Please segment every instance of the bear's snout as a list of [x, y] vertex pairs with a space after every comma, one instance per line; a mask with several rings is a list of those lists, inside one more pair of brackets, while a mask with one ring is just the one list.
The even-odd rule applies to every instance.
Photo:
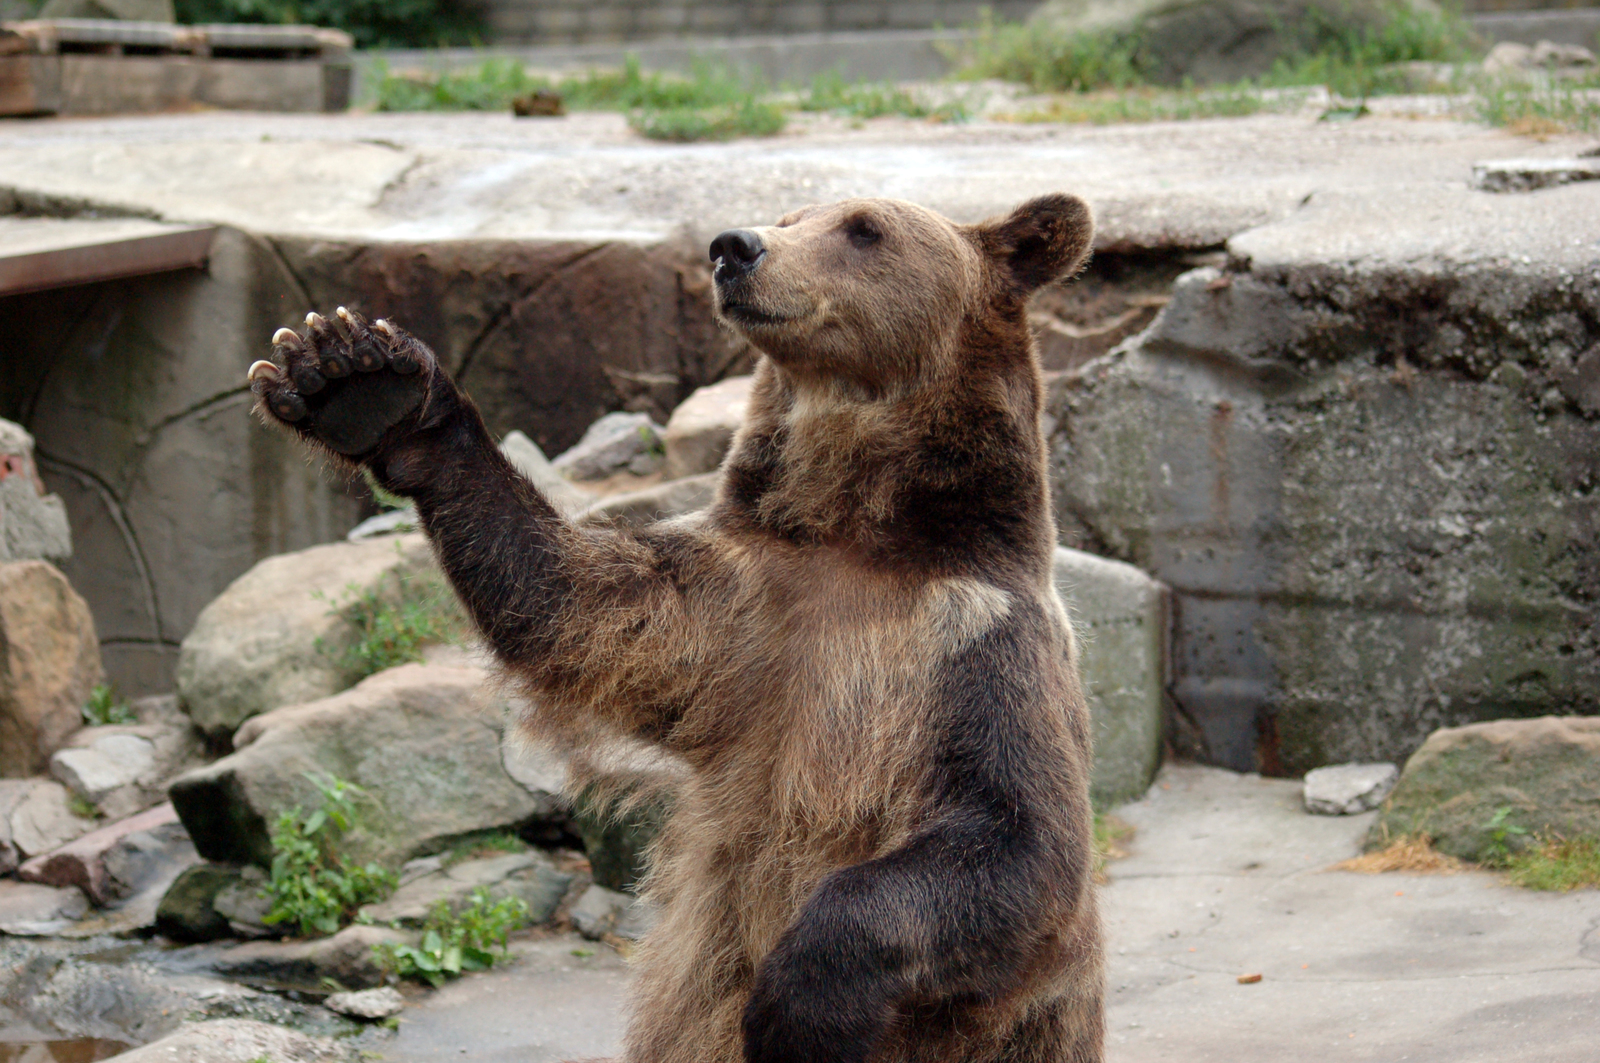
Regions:
[[753, 270], [765, 253], [765, 248], [758, 234], [746, 229], [726, 230], [713, 239], [710, 246], [710, 258], [715, 264], [714, 278], [719, 282], [733, 279]]

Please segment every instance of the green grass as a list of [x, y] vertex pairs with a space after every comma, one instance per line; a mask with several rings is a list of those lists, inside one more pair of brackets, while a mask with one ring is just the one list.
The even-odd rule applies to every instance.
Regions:
[[507, 941], [511, 932], [528, 924], [529, 908], [520, 898], [508, 897], [494, 902], [485, 888], [480, 886], [475, 890], [470, 904], [459, 911], [453, 910], [443, 898], [432, 908], [417, 946], [385, 942], [373, 947], [383, 969], [400, 977], [424, 980], [436, 987], [465, 972], [484, 970], [508, 955]]
[[863, 120], [891, 115], [930, 120], [960, 122], [970, 118], [972, 109], [966, 100], [957, 100], [937, 105], [924, 102], [913, 93], [891, 83], [849, 82], [836, 70], [814, 76], [807, 92], [799, 99], [798, 108], [805, 112], [826, 113]]
[[88, 698], [80, 710], [82, 718], [86, 726], [99, 726], [137, 723], [137, 716], [127, 702], [117, 697], [112, 686], [102, 683], [93, 687]]
[[1600, 76], [1592, 75], [1586, 79], [1569, 81], [1543, 78], [1526, 80], [1514, 78], [1485, 79], [1475, 88], [1476, 117], [1484, 123], [1527, 135], [1542, 136], [1572, 131], [1600, 133]]
[[1501, 864], [1511, 882], [1525, 888], [1554, 891], [1568, 891], [1579, 888], [1600, 888], [1600, 840], [1592, 838], [1565, 839], [1561, 838], [1546, 838], [1506, 857]]
[[293, 923], [304, 937], [332, 934], [351, 921], [360, 906], [381, 900], [394, 890], [398, 880], [392, 872], [374, 863], [347, 865], [340, 850], [343, 837], [357, 819], [357, 802], [367, 796], [359, 787], [338, 778], [321, 778], [307, 774], [322, 796], [319, 806], [307, 814], [299, 805], [280, 814], [270, 839], [274, 853], [267, 893], [273, 904], [264, 921], [268, 924]]

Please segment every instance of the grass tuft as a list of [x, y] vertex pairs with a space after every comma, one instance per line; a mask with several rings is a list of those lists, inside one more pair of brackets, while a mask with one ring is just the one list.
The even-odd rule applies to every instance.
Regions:
[[86, 726], [101, 726], [117, 724], [129, 724], [138, 722], [137, 716], [128, 703], [117, 697], [112, 685], [102, 683], [93, 687], [88, 698], [80, 710], [81, 716]]
[[1535, 844], [1505, 858], [1502, 865], [1509, 881], [1522, 887], [1539, 890], [1568, 891], [1580, 888], [1600, 888], [1600, 840], [1589, 838], [1568, 839], [1552, 836], [1541, 839]]
[[1390, 872], [1406, 872], [1422, 874], [1453, 874], [1466, 869], [1470, 866], [1457, 858], [1441, 853], [1434, 848], [1430, 839], [1424, 835], [1396, 838], [1385, 848], [1334, 864], [1325, 870], [1332, 871], [1348, 871], [1365, 874], [1374, 874]]

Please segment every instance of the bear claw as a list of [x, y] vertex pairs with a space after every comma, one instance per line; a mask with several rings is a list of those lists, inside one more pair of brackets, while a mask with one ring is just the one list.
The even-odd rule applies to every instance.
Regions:
[[298, 351], [303, 349], [303, 343], [300, 337], [294, 330], [287, 328], [280, 328], [273, 334], [271, 342], [276, 346], [284, 346]]
[[[247, 380], [252, 384], [260, 380], [274, 382], [282, 379], [282, 370], [273, 362], [266, 360], [257, 360], [251, 364], [247, 372]], [[278, 340], [275, 335], [274, 340]]]

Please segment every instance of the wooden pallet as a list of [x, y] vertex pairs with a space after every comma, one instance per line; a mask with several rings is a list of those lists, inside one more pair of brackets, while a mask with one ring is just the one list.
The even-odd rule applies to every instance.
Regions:
[[101, 114], [213, 108], [300, 112], [345, 110], [350, 103], [352, 38], [340, 31], [304, 26], [200, 25], [73, 19], [0, 22], [0, 115]]

